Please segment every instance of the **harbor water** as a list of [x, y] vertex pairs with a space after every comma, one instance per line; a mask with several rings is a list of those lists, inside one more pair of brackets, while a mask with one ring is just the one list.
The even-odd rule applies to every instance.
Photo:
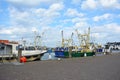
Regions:
[[55, 53], [53, 52], [50, 53], [48, 52], [44, 54], [41, 58], [41, 60], [55, 60], [59, 58], [55, 57]]
[[[57, 59], [59, 58], [55, 57], [55, 53], [54, 52], [50, 53], [49, 53], [48, 52], [44, 54], [41, 58], [41, 60], [59, 60]], [[104, 53], [98, 53], [96, 54], [94, 55], [96, 56], [104, 56]]]

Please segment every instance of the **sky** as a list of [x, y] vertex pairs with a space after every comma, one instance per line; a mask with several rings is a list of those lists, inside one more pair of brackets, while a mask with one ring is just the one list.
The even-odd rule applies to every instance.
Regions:
[[[27, 42], [34, 42], [35, 31], [40, 35], [42, 36], [42, 45], [44, 46], [55, 47], [59, 45], [60, 45], [61, 39], [61, 33], [62, 29], [64, 33], [64, 38], [67, 39], [71, 37], [72, 31], [74, 34], [74, 38], [73, 36], [76, 45], [80, 44], [76, 41], [78, 41], [77, 35], [75, 31], [77, 29], [81, 34], [86, 32], [88, 27], [90, 27], [91, 31], [91, 42], [95, 42], [100, 44], [104, 44], [108, 42], [120, 42], [120, 0], [0, 0], [0, 39], [6, 40], [19, 41], [22, 39], [27, 40]], [[41, 34], [44, 33], [43, 35]]]

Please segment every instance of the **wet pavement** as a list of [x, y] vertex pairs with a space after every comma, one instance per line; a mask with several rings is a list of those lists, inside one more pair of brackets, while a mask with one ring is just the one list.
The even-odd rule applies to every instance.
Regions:
[[21, 65], [16, 65], [12, 63], [4, 64], [0, 63], [0, 80], [120, 80], [120, 54], [116, 54], [114, 55], [96, 56], [89, 57], [75, 58], [66, 59], [54, 60], [40, 61], [28, 62]]

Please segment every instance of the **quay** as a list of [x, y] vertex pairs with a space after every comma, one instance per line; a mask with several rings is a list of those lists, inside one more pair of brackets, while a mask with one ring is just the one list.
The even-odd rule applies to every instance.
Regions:
[[0, 80], [120, 80], [120, 54], [110, 54], [112, 55], [96, 56], [87, 57], [75, 58], [70, 58], [58, 60], [52, 60], [42, 61], [38, 61], [28, 62], [21, 65], [8, 64], [4, 64], [0, 63]]

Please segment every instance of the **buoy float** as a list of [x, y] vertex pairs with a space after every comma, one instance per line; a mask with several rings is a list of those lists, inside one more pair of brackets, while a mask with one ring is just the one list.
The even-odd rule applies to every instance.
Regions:
[[26, 57], [21, 57], [20, 60], [21, 64], [23, 61], [24, 63], [27, 61]]

